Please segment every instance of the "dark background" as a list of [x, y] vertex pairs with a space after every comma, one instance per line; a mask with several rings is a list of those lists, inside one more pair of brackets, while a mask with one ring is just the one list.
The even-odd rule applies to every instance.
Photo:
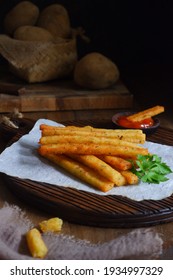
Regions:
[[[132, 63], [144, 63], [148, 62], [171, 63], [173, 62], [173, 57], [172, 53], [173, 47], [173, 4], [169, 1], [141, 1], [93, 0], [61, 0], [57, 1], [35, 0], [31, 1], [36, 4], [41, 9], [49, 4], [56, 3], [63, 4], [68, 10], [70, 17], [72, 26], [75, 27], [81, 26], [86, 30], [86, 35], [90, 37], [91, 41], [90, 45], [81, 47], [83, 47], [82, 54], [94, 50], [100, 51], [114, 60], [121, 65]], [[1, 1], [0, 17], [1, 21], [1, 31], [2, 29], [3, 18], [7, 11], [21, 1], [14, 0], [8, 1]]]
[[[90, 44], [86, 44], [80, 39], [78, 39], [78, 48], [79, 58], [85, 54], [94, 51], [98, 51], [112, 59], [119, 67], [122, 79], [136, 97], [140, 103], [145, 98], [147, 105], [161, 103], [172, 110], [173, 101], [172, 100], [173, 92], [172, 88], [173, 72], [173, 6], [172, 1], [149, 1], [99, 0], [78, 0], [40, 1], [32, 1], [41, 9], [49, 4], [56, 3], [63, 4], [69, 12], [72, 27], [77, 27], [82, 26], [91, 41]], [[17, 3], [21, 1], [14, 0], [10, 1], [1, 1], [0, 18], [1, 33], [3, 30], [3, 18], [7, 11]]]

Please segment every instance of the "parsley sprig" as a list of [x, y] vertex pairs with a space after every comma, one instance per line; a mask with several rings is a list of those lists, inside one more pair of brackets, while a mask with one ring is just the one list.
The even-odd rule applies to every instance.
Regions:
[[131, 171], [138, 176], [139, 179], [143, 182], [159, 184], [161, 182], [167, 181], [169, 179], [164, 175], [166, 175], [173, 172], [172, 171], [168, 165], [166, 163], [162, 162], [161, 157], [155, 154], [151, 155], [138, 155], [135, 163], [133, 163], [133, 166]]

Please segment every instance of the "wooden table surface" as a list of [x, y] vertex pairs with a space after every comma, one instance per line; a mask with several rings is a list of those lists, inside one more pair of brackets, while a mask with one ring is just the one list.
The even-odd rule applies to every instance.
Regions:
[[[77, 238], [87, 240], [95, 244], [99, 242], [102, 243], [117, 238], [126, 234], [130, 234], [133, 230], [132, 228], [103, 228], [86, 226], [73, 224], [68, 222], [64, 221], [63, 230], [62, 228], [62, 233], [71, 235]], [[27, 214], [34, 224], [36, 224], [42, 220], [46, 218], [50, 218], [50, 214], [37, 209], [31, 205], [30, 206], [19, 200], [16, 196], [12, 194], [4, 183], [0, 176], [0, 207], [2, 207], [5, 202], [12, 204], [16, 204], [24, 210], [25, 210]], [[150, 227], [149, 228], [157, 234], [163, 239], [163, 251], [161, 255], [156, 258], [163, 259], [173, 259], [173, 222], [169, 222], [171, 223], [162, 224]], [[173, 129], [173, 125], [171, 119], [171, 115], [164, 113], [160, 118], [162, 126]], [[0, 136], [0, 152], [4, 149], [7, 143]], [[141, 255], [135, 258], [143, 259], [142, 253]]]

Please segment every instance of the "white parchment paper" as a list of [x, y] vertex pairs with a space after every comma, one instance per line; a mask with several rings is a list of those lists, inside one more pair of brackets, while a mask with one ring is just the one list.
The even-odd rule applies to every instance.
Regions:
[[[150, 199], [159, 200], [170, 196], [173, 192], [173, 173], [168, 175], [169, 180], [159, 184], [149, 184], [140, 182], [138, 185], [115, 187], [107, 193], [104, 193], [95, 189], [73, 177], [58, 167], [52, 164], [45, 159], [38, 155], [37, 151], [39, 139], [41, 135], [39, 128], [40, 124], [44, 123], [51, 125], [57, 125], [61, 126], [61, 124], [45, 119], [39, 119], [36, 123], [30, 133], [22, 137], [16, 142], [2, 152], [0, 156], [0, 172], [23, 179], [28, 179], [40, 182], [50, 183], [58, 186], [71, 187], [89, 192], [92, 192], [101, 195], [120, 195], [139, 201], [146, 199]], [[151, 153], [154, 153], [162, 157], [162, 159], [173, 171], [173, 147], [171, 146], [163, 145], [150, 142], [146, 142], [145, 145]]]

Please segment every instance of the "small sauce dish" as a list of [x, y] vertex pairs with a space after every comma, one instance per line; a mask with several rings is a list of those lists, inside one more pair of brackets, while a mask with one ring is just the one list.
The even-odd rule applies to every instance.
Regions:
[[116, 126], [117, 128], [124, 129], [140, 129], [145, 133], [147, 134], [154, 133], [158, 127], [159, 127], [160, 123], [159, 119], [155, 117], [152, 117], [152, 119], [147, 119], [140, 123], [130, 122], [126, 121], [126, 117], [136, 113], [137, 112], [131, 111], [127, 111], [123, 112], [119, 112], [114, 115], [113, 114], [112, 121]]

